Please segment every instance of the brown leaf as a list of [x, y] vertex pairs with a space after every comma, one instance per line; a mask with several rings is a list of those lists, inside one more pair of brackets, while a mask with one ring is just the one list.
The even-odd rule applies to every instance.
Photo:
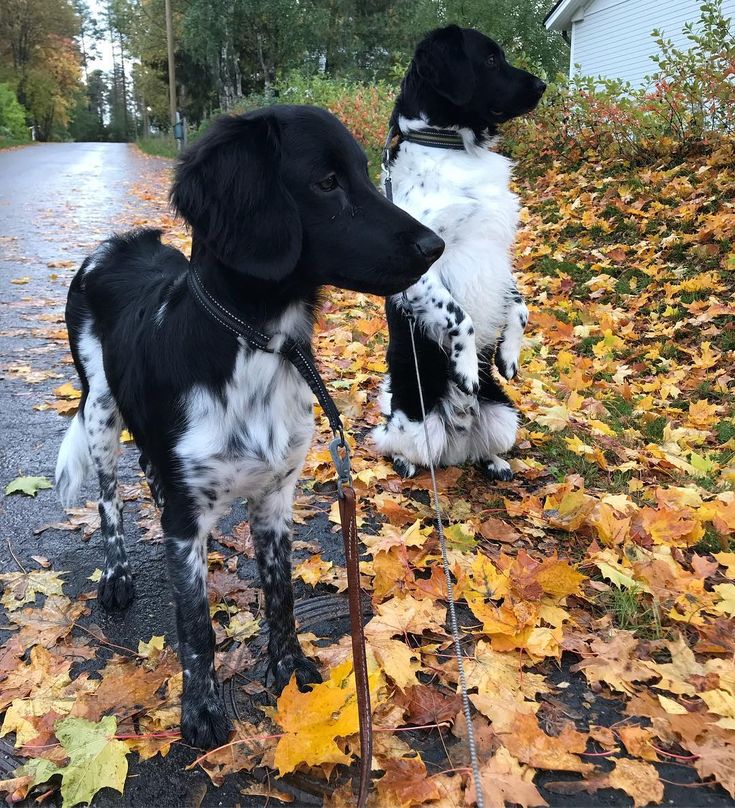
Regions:
[[[505, 747], [501, 747], [491, 759], [480, 768], [480, 775], [486, 808], [503, 808], [507, 805], [518, 805], [524, 808], [536, 808], [548, 805], [542, 797], [532, 782], [535, 772], [532, 768], [520, 764]], [[474, 782], [470, 782], [466, 795], [467, 805], [476, 804], [477, 796]]]
[[14, 612], [12, 616], [13, 623], [20, 628], [18, 636], [19, 641], [26, 649], [34, 645], [42, 645], [49, 649], [60, 640], [68, 635], [77, 620], [88, 611], [84, 603], [74, 603], [64, 596], [49, 596], [41, 609], [30, 607]]
[[461, 696], [456, 693], [445, 693], [430, 685], [416, 685], [407, 689], [402, 693], [396, 694], [395, 701], [405, 709], [405, 720], [409, 723], [416, 725], [422, 725], [447, 722], [452, 723], [461, 708]]
[[511, 754], [519, 760], [534, 767], [555, 771], [574, 771], [586, 774], [594, 771], [594, 766], [581, 760], [577, 755], [586, 751], [587, 735], [577, 731], [569, 721], [558, 736], [552, 737], [542, 731], [534, 715], [521, 713], [516, 716], [512, 731], [498, 733], [501, 741]]
[[427, 802], [440, 798], [440, 793], [436, 785], [428, 775], [422, 759], [418, 754], [416, 757], [389, 759], [381, 764], [385, 772], [384, 776], [376, 781], [374, 785], [377, 792], [381, 808], [406, 808], [423, 805]]

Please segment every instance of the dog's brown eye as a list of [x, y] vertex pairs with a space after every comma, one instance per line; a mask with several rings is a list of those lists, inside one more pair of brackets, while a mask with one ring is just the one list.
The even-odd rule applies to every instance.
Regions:
[[497, 60], [495, 55], [493, 54], [489, 54], [486, 60], [486, 64], [491, 67], [492, 67], [496, 66]]
[[332, 174], [317, 183], [319, 188], [324, 191], [327, 192], [335, 190], [338, 186], [338, 181], [336, 175]]

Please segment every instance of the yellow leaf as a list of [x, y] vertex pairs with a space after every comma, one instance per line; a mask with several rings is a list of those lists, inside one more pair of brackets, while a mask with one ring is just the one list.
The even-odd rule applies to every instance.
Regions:
[[54, 395], [59, 398], [70, 400], [77, 400], [81, 398], [81, 391], [75, 388], [71, 383], [67, 382], [54, 389]]
[[165, 641], [165, 637], [162, 635], [155, 635], [147, 642], [139, 641], [138, 646], [138, 655], [145, 658], [152, 659], [157, 658], [164, 649]]
[[672, 699], [661, 694], [658, 694], [658, 699], [665, 712], [672, 715], [686, 715], [688, 712], [685, 707]]
[[[273, 718], [285, 733], [279, 740], [275, 750], [274, 763], [281, 776], [293, 771], [300, 765], [317, 766], [330, 763], [350, 764], [351, 756], [341, 750], [335, 742], [337, 738], [346, 738], [358, 732], [359, 723], [352, 661], [348, 659], [331, 671], [330, 678], [325, 682], [314, 685], [311, 691], [303, 693], [299, 691], [294, 675], [278, 699]], [[369, 673], [369, 685], [372, 707], [376, 706], [377, 691], [383, 681], [380, 671], [374, 663]]]
[[727, 583], [714, 586], [714, 590], [721, 599], [715, 606], [716, 611], [720, 613], [725, 614], [731, 617], [735, 615], [735, 584]]
[[36, 594], [40, 593], [47, 596], [63, 595], [61, 576], [66, 573], [58, 573], [48, 570], [32, 570], [27, 572], [17, 572], [0, 574], [0, 581], [5, 582], [5, 590], [0, 601], [8, 611], [15, 611], [26, 604], [35, 602]]
[[552, 563], [543, 565], [537, 576], [537, 581], [546, 593], [558, 598], [562, 598], [579, 593], [581, 581], [585, 580], [585, 576], [578, 572], [565, 560], [557, 559]]
[[727, 568], [726, 572], [727, 578], [735, 579], [735, 553], [731, 552], [722, 552], [714, 554], [714, 556], [721, 565]]
[[227, 636], [239, 642], [241, 642], [254, 636], [259, 632], [259, 619], [254, 617], [252, 613], [247, 611], [242, 611], [234, 615], [230, 620], [228, 626], [224, 629]]

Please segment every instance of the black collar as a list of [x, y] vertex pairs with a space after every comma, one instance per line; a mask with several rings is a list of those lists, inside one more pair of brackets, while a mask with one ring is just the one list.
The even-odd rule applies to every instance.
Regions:
[[344, 433], [339, 411], [327, 390], [314, 364], [309, 344], [284, 336], [279, 347], [273, 347], [272, 343], [277, 343], [276, 337], [270, 337], [238, 317], [226, 308], [209, 293], [204, 286], [196, 268], [191, 264], [187, 277], [188, 285], [197, 304], [210, 318], [248, 344], [251, 348], [279, 355], [290, 361], [307, 383], [317, 399], [327, 417], [334, 434], [339, 436], [344, 445]]
[[428, 127], [418, 130], [410, 130], [406, 133], [402, 133], [402, 138], [407, 141], [430, 147], [454, 150], [465, 150], [464, 141], [460, 133], [455, 130]]

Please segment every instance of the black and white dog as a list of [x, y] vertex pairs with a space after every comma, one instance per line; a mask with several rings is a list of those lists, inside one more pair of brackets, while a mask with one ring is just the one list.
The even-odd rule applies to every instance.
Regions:
[[[511, 161], [488, 148], [499, 124], [534, 109], [546, 88], [542, 79], [509, 64], [497, 43], [475, 30], [451, 26], [431, 32], [419, 45], [403, 82], [390, 122], [400, 141], [391, 153], [390, 166], [394, 202], [444, 238], [447, 250], [424, 277], [404, 294], [390, 298], [386, 304], [390, 338], [381, 407], [387, 421], [372, 432], [379, 452], [392, 457], [395, 469], [403, 476], [414, 476], [417, 465], [428, 466], [430, 447], [433, 464], [446, 465], [476, 462], [491, 479], [510, 479], [512, 470], [500, 455], [514, 446], [517, 428], [517, 412], [492, 375], [492, 361], [507, 380], [517, 374], [521, 342], [528, 315], [512, 274], [511, 252], [518, 220], [518, 200], [509, 188]], [[415, 317], [417, 351], [427, 418], [423, 423], [407, 315]]]
[[[240, 116], [220, 118], [179, 160], [171, 196], [172, 204], [192, 228], [195, 248], [191, 263], [179, 251], [160, 243], [160, 231], [145, 230], [109, 238], [85, 260], [70, 287], [66, 316], [73, 359], [82, 385], [81, 403], [60, 448], [55, 480], [62, 502], [69, 503], [79, 491], [88, 470], [96, 470], [100, 486], [100, 514], [107, 559], [97, 594], [102, 607], [125, 608], [135, 594], [123, 540], [122, 504], [117, 488], [116, 468], [120, 433], [124, 423], [133, 434], [161, 509], [168, 569], [174, 594], [184, 686], [181, 727], [186, 742], [206, 748], [226, 742], [230, 725], [217, 691], [214, 670], [214, 639], [207, 599], [207, 537], [233, 498], [246, 497], [269, 623], [270, 668], [277, 691], [295, 674], [300, 688], [320, 680], [317, 669], [302, 653], [295, 630], [290, 560], [290, 528], [293, 494], [313, 432], [311, 390], [294, 366], [276, 351], [287, 336], [297, 341], [308, 355], [319, 288], [325, 284], [381, 295], [396, 294], [418, 280], [443, 251], [443, 240], [382, 197], [369, 178], [364, 153], [340, 122], [326, 111], [309, 107], [279, 106]], [[189, 284], [195, 271], [205, 291], [232, 315], [272, 337], [268, 351], [256, 350], [205, 314]]]

